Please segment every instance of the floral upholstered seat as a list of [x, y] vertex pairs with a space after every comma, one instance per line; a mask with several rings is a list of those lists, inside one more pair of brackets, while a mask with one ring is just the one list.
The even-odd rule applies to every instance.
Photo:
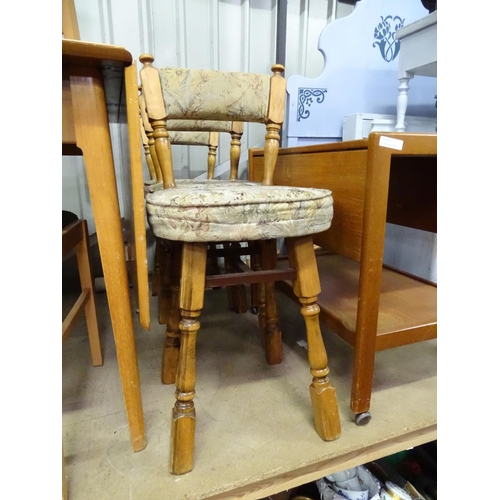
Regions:
[[146, 197], [148, 219], [155, 235], [168, 240], [181, 241], [200, 241], [211, 242], [263, 240], [315, 234], [326, 230], [330, 227], [333, 215], [333, 203], [331, 192], [327, 190], [289, 187], [263, 186], [255, 183], [226, 181], [220, 182], [202, 181], [186, 185], [179, 183], [178, 188], [158, 191]]

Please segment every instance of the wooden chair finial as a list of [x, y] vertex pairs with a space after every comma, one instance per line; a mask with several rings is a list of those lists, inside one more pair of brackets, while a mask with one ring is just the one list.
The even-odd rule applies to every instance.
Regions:
[[143, 55], [139, 56], [139, 60], [144, 66], [151, 65], [154, 61], [154, 57], [150, 54], [141, 54]]
[[285, 69], [285, 68], [283, 65], [279, 64], [274, 64], [271, 69], [275, 74], [280, 74], [284, 73]]

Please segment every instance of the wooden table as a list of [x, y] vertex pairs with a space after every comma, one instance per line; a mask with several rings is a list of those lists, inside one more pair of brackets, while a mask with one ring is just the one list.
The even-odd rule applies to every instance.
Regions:
[[406, 112], [408, 101], [409, 80], [416, 75], [437, 77], [437, 10], [427, 16], [411, 24], [400, 29], [396, 33], [396, 39], [400, 41], [400, 47], [398, 71], [398, 77], [400, 84], [398, 88], [397, 109], [397, 121], [395, 130], [400, 132], [405, 131], [404, 119]]
[[[76, 155], [83, 154], [106, 288], [113, 331], [133, 450], [138, 451], [146, 447], [140, 384], [124, 245], [106, 101], [106, 94], [103, 75], [103, 65], [116, 65], [124, 69], [127, 98], [127, 116], [130, 140], [130, 161], [133, 166], [132, 177], [140, 175], [142, 164], [137, 97], [136, 70], [131, 54], [122, 47], [62, 39], [62, 96], [63, 100], [62, 127], [63, 154]], [[147, 272], [144, 243], [137, 250], [137, 258], [140, 262], [141, 276], [139, 280], [139, 305], [141, 313], [141, 324], [149, 329], [149, 304], [147, 300]], [[134, 222], [138, 222], [135, 229], [139, 236], [145, 238], [144, 220], [143, 193], [139, 193], [139, 200], [136, 188], [133, 192], [134, 204], [139, 205], [139, 211], [134, 214]], [[136, 180], [135, 185], [141, 186], [141, 182]]]
[[[354, 362], [351, 392], [351, 409], [359, 426], [368, 423], [376, 352], [416, 342], [432, 339], [437, 336], [437, 289], [434, 283], [383, 266], [385, 222], [437, 233], [436, 203], [437, 199], [437, 134], [390, 133], [372, 132], [368, 139], [280, 149], [274, 177], [275, 185], [324, 188], [333, 191], [334, 215], [330, 229], [314, 236], [314, 242], [324, 250], [317, 258], [322, 291], [317, 302], [321, 310], [320, 317], [330, 328], [354, 348]], [[263, 150], [249, 150], [249, 180], [261, 181], [263, 166]], [[293, 299], [294, 295], [290, 282], [278, 283], [279, 288]]]

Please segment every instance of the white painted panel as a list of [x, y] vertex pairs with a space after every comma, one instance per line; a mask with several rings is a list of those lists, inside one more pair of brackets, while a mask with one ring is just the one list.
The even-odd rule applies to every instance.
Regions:
[[[342, 137], [342, 124], [344, 116], [359, 112], [370, 113], [395, 114], [398, 82], [397, 78], [398, 52], [390, 52], [385, 43], [374, 41], [374, 29], [383, 17], [402, 16], [403, 21], [409, 23], [424, 16], [427, 11], [418, 0], [403, 3], [399, 0], [361, 0], [350, 15], [327, 24], [318, 41], [318, 46], [325, 55], [326, 64], [323, 72], [317, 78], [310, 78], [303, 74], [288, 74], [287, 90], [289, 97], [288, 122], [288, 134], [294, 137]], [[436, 93], [436, 81], [431, 78], [412, 79], [412, 109], [408, 109], [408, 113], [418, 116], [435, 117], [434, 97]], [[397, 24], [393, 23], [393, 30], [397, 29]]]

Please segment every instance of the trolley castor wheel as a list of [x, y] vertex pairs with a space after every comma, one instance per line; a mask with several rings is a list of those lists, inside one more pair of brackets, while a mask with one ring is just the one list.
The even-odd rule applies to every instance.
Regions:
[[356, 425], [361, 426], [367, 425], [370, 421], [371, 420], [371, 416], [370, 412], [364, 412], [355, 415], [355, 421]]
[[258, 314], [258, 307], [254, 306], [253, 305], [250, 309], [251, 313], [254, 315]]

